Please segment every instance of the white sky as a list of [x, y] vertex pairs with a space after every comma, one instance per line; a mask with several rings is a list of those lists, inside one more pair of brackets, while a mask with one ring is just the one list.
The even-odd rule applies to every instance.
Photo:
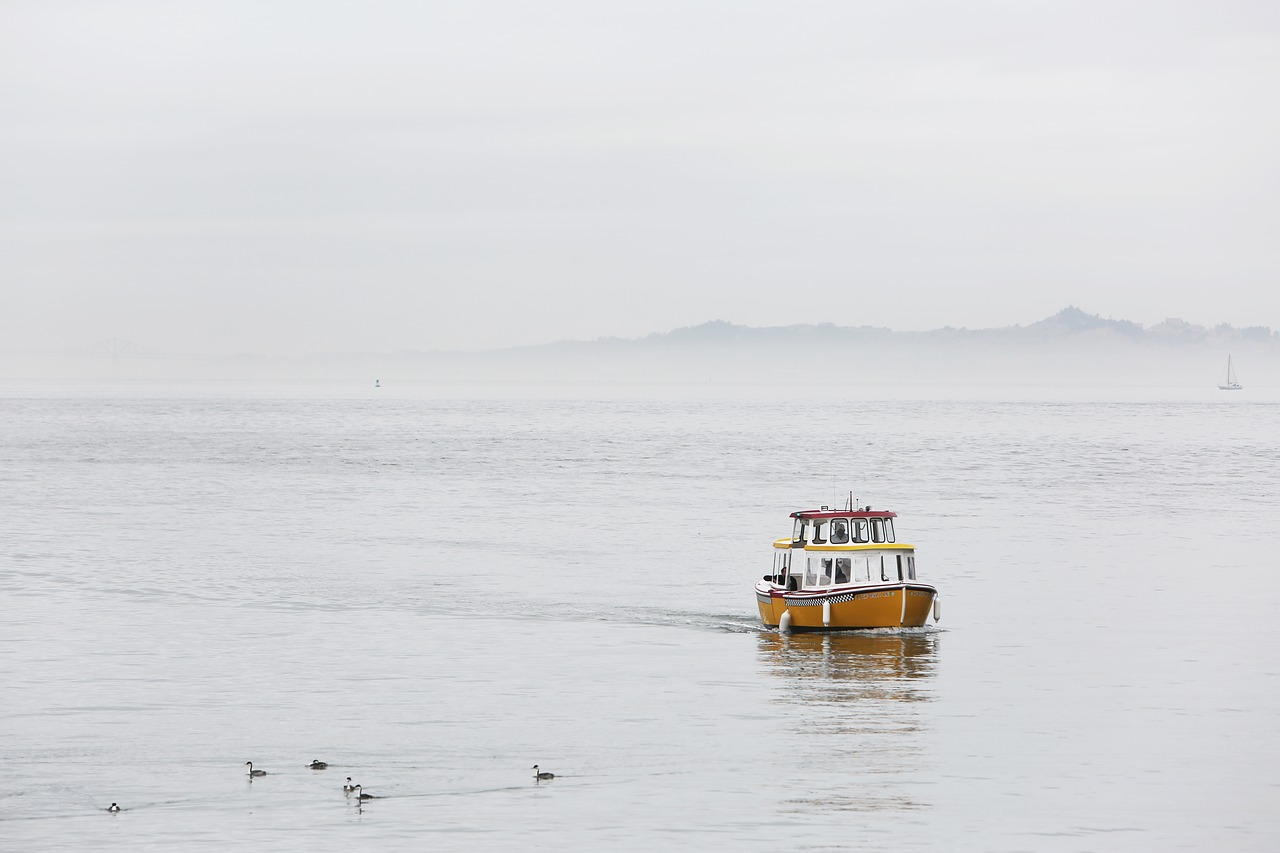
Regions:
[[1193, 322], [1280, 326], [1280, 2], [925, 1], [440, 2], [0, 0], [0, 350], [81, 347], [113, 336], [165, 351], [282, 353], [488, 347], [607, 335], [635, 336], [719, 318], [759, 326], [815, 321], [909, 329], [1030, 323], [1067, 306], [1148, 324], [1176, 315]]

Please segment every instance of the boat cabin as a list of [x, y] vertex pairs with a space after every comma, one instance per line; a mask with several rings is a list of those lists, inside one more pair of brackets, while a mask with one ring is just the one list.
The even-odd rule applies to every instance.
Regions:
[[880, 543], [895, 543], [893, 520], [897, 513], [881, 511], [873, 512], [869, 510], [841, 513], [818, 510], [820, 511], [801, 511], [791, 514], [794, 521], [791, 547], [802, 548], [811, 543], [815, 545], [826, 544], [834, 545]]
[[789, 591], [822, 591], [835, 586], [851, 584], [895, 584], [916, 580], [914, 546], [897, 543], [894, 527], [896, 513], [860, 508], [855, 510], [833, 511], [825, 508], [791, 513], [794, 523], [792, 536], [774, 541], [773, 573], [763, 578]]

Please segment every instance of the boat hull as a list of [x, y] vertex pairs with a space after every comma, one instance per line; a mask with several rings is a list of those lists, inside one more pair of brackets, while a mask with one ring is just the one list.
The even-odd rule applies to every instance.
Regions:
[[825, 631], [875, 628], [920, 627], [926, 624], [937, 596], [936, 589], [926, 584], [906, 583], [837, 589], [822, 593], [798, 593], [756, 587], [757, 602], [761, 620], [766, 627], [778, 627], [785, 612], [790, 614], [789, 629], [793, 631]]

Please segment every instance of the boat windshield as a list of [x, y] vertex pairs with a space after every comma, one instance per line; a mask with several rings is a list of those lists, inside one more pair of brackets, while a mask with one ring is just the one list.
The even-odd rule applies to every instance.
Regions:
[[893, 519], [885, 517], [874, 517], [870, 518], [795, 519], [791, 538], [793, 543], [842, 545], [847, 544], [892, 543], [896, 542]]

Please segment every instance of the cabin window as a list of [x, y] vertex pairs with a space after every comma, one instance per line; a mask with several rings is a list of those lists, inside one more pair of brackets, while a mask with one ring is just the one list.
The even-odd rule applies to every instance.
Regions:
[[871, 532], [871, 538], [873, 543], [881, 543], [885, 542], [884, 535], [883, 520], [880, 518], [870, 518]]
[[883, 520], [885, 532], [886, 542], [892, 543], [896, 542], [895, 538], [893, 522], [891, 518], [886, 518]]
[[830, 535], [830, 544], [847, 544], [849, 540], [849, 524], [847, 519], [833, 519], [831, 522]]
[[812, 542], [815, 544], [825, 544], [827, 541], [825, 537], [826, 529], [825, 531], [826, 520], [816, 520], [812, 523], [814, 528]]
[[854, 581], [870, 582], [870, 565], [869, 558], [865, 556], [861, 556], [854, 559]]
[[911, 580], [916, 580], [916, 571], [914, 557], [909, 555], [906, 557], [907, 571], [907, 577]]
[[880, 557], [880, 569], [882, 581], [888, 581], [901, 580], [900, 573], [897, 568], [896, 563], [882, 555]]
[[798, 543], [802, 543], [806, 541], [806, 532], [807, 520], [797, 518], [794, 525], [792, 541]]
[[805, 586], [811, 588], [829, 587], [832, 583], [833, 563], [833, 558], [826, 557], [824, 558], [809, 558], [808, 563], [808, 568], [805, 579]]
[[851, 519], [851, 532], [852, 542], [856, 544], [864, 544], [869, 542], [868, 527], [867, 520], [864, 518]]
[[835, 558], [835, 574], [834, 578], [836, 584], [845, 584], [850, 582], [851, 576], [851, 558]]

